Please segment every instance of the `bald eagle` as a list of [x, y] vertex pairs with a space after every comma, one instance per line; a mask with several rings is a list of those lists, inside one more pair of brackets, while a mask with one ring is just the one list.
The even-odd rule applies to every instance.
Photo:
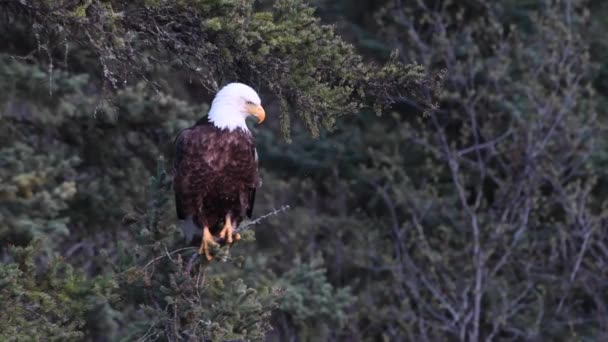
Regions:
[[199, 253], [209, 260], [213, 258], [209, 248], [217, 244], [216, 237], [229, 244], [240, 239], [240, 235], [234, 231], [245, 216], [251, 217], [254, 203], [256, 190], [261, 184], [258, 171], [258, 161], [254, 138], [246, 124], [246, 117], [255, 116], [260, 124], [265, 120], [265, 113], [259, 96], [251, 87], [240, 83], [232, 83], [225, 86], [216, 94], [207, 117], [202, 118], [194, 126], [184, 130], [177, 136], [175, 145], [174, 176], [173, 180], [177, 215], [179, 219], [186, 220], [200, 229], [202, 237]]

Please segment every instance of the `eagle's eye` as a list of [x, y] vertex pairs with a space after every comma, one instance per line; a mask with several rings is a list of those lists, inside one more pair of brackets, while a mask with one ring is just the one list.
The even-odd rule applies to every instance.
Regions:
[[248, 105], [252, 105], [255, 104], [251, 101], [246, 101], [246, 104]]

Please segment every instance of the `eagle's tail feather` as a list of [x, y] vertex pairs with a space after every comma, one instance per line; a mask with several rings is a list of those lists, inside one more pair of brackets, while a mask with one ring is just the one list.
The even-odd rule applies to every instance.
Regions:
[[186, 220], [182, 220], [180, 223], [180, 227], [186, 241], [190, 242], [193, 240], [194, 236], [202, 234], [201, 233], [201, 228], [197, 227], [193, 220], [192, 216], [188, 216]]

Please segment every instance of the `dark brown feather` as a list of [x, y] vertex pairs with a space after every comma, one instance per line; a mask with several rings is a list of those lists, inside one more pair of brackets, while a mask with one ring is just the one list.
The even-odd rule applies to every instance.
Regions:
[[205, 121], [199, 121], [196, 125], [181, 132], [176, 140], [176, 153], [174, 165], [174, 186], [177, 216], [180, 220], [192, 217], [194, 223], [201, 229], [206, 223], [214, 232], [217, 225], [224, 219], [226, 214], [230, 214], [234, 221], [238, 224], [246, 215], [250, 217], [253, 207], [256, 187], [260, 184], [257, 163], [255, 156], [255, 144], [252, 134], [239, 129], [232, 131], [225, 129], [220, 129]]

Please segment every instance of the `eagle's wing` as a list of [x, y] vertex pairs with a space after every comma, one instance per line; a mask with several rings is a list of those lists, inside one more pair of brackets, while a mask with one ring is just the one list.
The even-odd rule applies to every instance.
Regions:
[[255, 188], [251, 188], [249, 192], [249, 199], [248, 204], [247, 211], [246, 213], [248, 218], [251, 218], [255, 201], [256, 192], [256, 188], [254, 187]]
[[175, 153], [173, 169], [174, 173], [173, 183], [175, 195], [176, 209], [176, 213], [179, 219], [186, 219], [196, 213], [198, 205], [197, 198], [201, 193], [205, 181], [209, 179], [213, 169], [207, 163], [208, 161], [202, 156], [209, 155], [209, 150], [213, 148], [209, 141], [214, 139], [213, 131], [210, 125], [196, 125], [179, 133], [175, 141]]
[[185, 153], [184, 149], [185, 147], [185, 141], [184, 134], [188, 129], [181, 131], [177, 136], [174, 143], [175, 147], [175, 153], [173, 165], [174, 182], [173, 182], [175, 197], [176, 212], [178, 219], [182, 220], [187, 218], [185, 213], [182, 201], [183, 194], [182, 187], [182, 183], [177, 179], [180, 175], [179, 174], [180, 165]]
[[255, 178], [253, 186], [249, 189], [249, 198], [248, 205], [246, 211], [247, 217], [251, 218], [254, 206], [256, 193], [256, 189], [261, 186], [261, 180], [259, 176], [258, 159], [258, 155], [257, 150], [254, 145], [253, 148], [253, 155], [255, 163]]

